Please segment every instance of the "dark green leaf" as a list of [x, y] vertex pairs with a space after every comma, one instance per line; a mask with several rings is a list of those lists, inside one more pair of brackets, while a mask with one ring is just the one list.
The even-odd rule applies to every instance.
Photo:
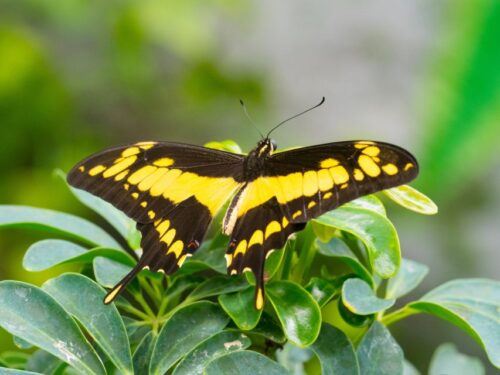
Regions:
[[359, 374], [359, 367], [354, 347], [347, 337], [341, 330], [326, 323], [323, 323], [322, 325], [320, 334], [315, 342], [311, 345], [310, 349], [316, 354], [320, 362], [323, 375], [332, 374]]
[[224, 276], [220, 275], [220, 276], [211, 277], [204, 282], [197, 286], [189, 295], [186, 299], [193, 300], [197, 300], [226, 293], [230, 293], [242, 290], [248, 287], [248, 284], [243, 276]]
[[261, 316], [260, 320], [256, 327], [249, 332], [250, 333], [258, 335], [263, 337], [274, 342], [282, 344], [286, 341], [286, 337], [282, 329], [279, 324], [272, 319], [267, 313], [263, 312]]
[[315, 340], [319, 333], [321, 325], [321, 314], [320, 309], [317, 303], [309, 293], [299, 285], [288, 281], [275, 281], [267, 285], [266, 290], [266, 294], [274, 308], [288, 339], [299, 347], [305, 347], [311, 345]]
[[54, 355], [84, 373], [105, 374], [104, 368], [96, 353], [86, 339], [76, 323], [56, 301], [47, 293], [36, 287], [25, 283], [12, 281], [1, 281], [0, 286], [0, 325], [9, 332]]
[[400, 263], [400, 248], [398, 236], [392, 223], [384, 216], [370, 209], [363, 208], [344, 205], [319, 217], [320, 218], [314, 219], [315, 223], [342, 230], [358, 237], [362, 240], [368, 250], [370, 262], [374, 271], [380, 276], [384, 278], [392, 277], [397, 271]]
[[401, 374], [403, 371], [403, 352], [398, 344], [391, 335], [387, 328], [378, 322], [374, 322], [363, 338], [358, 347], [357, 351], [361, 374], [366, 375], [388, 375]]
[[438, 208], [434, 202], [429, 198], [417, 190], [407, 185], [404, 185], [397, 187], [386, 190], [383, 191], [390, 199], [402, 206], [406, 208], [415, 212], [427, 215], [432, 215], [437, 214]]
[[251, 341], [248, 337], [241, 333], [233, 331], [223, 331], [212, 336], [201, 343], [182, 359], [175, 369], [173, 375], [199, 375], [203, 374], [204, 370], [210, 362], [224, 355], [226, 355], [232, 352], [246, 349], [251, 345]]
[[362, 327], [367, 325], [371, 323], [374, 319], [374, 315], [359, 315], [354, 313], [347, 308], [343, 302], [341, 297], [337, 304], [339, 313], [343, 320], [348, 324], [354, 327]]
[[446, 283], [429, 292], [418, 301], [409, 304], [409, 308], [435, 315], [452, 323], [461, 328], [483, 345], [490, 360], [496, 367], [500, 367], [500, 323], [498, 319], [498, 312], [500, 308], [500, 282], [486, 279], [458, 279]]
[[345, 281], [342, 287], [342, 303], [352, 312], [359, 315], [370, 315], [387, 309], [393, 305], [395, 301], [394, 299], [382, 299], [377, 297], [369, 284], [362, 280], [357, 278], [352, 278]]
[[163, 374], [188, 352], [194, 348], [200, 343], [212, 335], [221, 331], [227, 324], [229, 319], [218, 305], [205, 301], [191, 304], [176, 311], [165, 324], [160, 331], [152, 356], [150, 367], [150, 374], [154, 375], [159, 374]]
[[252, 351], [237, 351], [218, 358], [209, 364], [205, 371], [205, 375], [232, 375], [230, 374], [249, 375], [261, 374], [270, 375], [284, 375], [289, 373], [285, 368], [263, 355]]
[[135, 374], [147, 374], [149, 370], [149, 366], [155, 342], [155, 337], [151, 331], [144, 336], [142, 340], [137, 347], [134, 353], [133, 358], [133, 363]]
[[18, 227], [39, 229], [66, 236], [83, 242], [91, 245], [108, 247], [120, 249], [120, 245], [109, 235], [100, 228], [93, 224], [81, 218], [68, 214], [50, 210], [26, 206], [0, 205], [0, 227]]
[[61, 360], [49, 353], [43, 350], [36, 350], [31, 356], [28, 361], [26, 366], [26, 370], [46, 374], [51, 374], [55, 372], [63, 363]]
[[446, 343], [439, 346], [434, 353], [431, 360], [429, 371], [429, 375], [456, 374], [479, 375], [483, 375], [485, 372], [484, 366], [478, 358], [467, 356], [457, 351], [455, 345], [450, 343]]
[[48, 269], [59, 264], [82, 263], [90, 263], [95, 257], [100, 256], [116, 260], [122, 263], [133, 265], [135, 262], [129, 255], [122, 251], [104, 248], [96, 248], [89, 250], [85, 248], [68, 241], [62, 240], [49, 240], [41, 240], [30, 246], [25, 255], [23, 261], [23, 267], [29, 271], [40, 271]]
[[133, 374], [132, 360], [125, 326], [118, 311], [114, 305], [106, 305], [102, 302], [105, 296], [105, 291], [89, 278], [79, 274], [68, 273], [49, 280], [43, 285], [43, 289], [47, 292], [63, 306], [65, 310], [75, 317], [83, 326], [86, 330], [94, 339], [117, 368], [124, 374]]
[[262, 311], [255, 309], [254, 302], [255, 288], [251, 286], [244, 290], [234, 293], [221, 295], [218, 299], [221, 306], [234, 322], [241, 330], [252, 330], [258, 324]]
[[374, 282], [371, 274], [351, 250], [344, 241], [339, 238], [335, 237], [326, 243], [318, 240], [316, 240], [315, 244], [317, 247], [319, 253], [326, 256], [338, 258], [341, 261], [347, 265], [361, 278], [373, 286]]
[[185, 262], [183, 266], [178, 272], [182, 274], [187, 274], [209, 269], [211, 269], [217, 272], [225, 275], [227, 273], [226, 268], [226, 261], [224, 256], [226, 249], [225, 247], [211, 248], [209, 246], [205, 246], [201, 245], [203, 246], [190, 258]]
[[340, 283], [336, 282], [336, 280], [328, 280], [321, 278], [313, 277], [305, 287], [305, 288], [312, 296], [317, 302], [320, 307], [324, 306], [333, 298], [341, 292]]
[[407, 294], [418, 286], [427, 274], [429, 270], [428, 267], [415, 261], [403, 258], [400, 269], [396, 275], [388, 281], [386, 292], [386, 298], [394, 298], [396, 299]]

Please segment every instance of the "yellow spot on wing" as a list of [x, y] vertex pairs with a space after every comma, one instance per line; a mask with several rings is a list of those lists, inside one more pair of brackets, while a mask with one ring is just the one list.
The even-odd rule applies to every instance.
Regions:
[[326, 199], [330, 199], [328, 198], [332, 197], [333, 194], [330, 192], [328, 192], [324, 194], [323, 198]]
[[307, 205], [308, 209], [314, 208], [312, 207], [316, 206], [316, 202], [315, 201], [311, 201], [310, 203], [309, 201], [308, 207]]
[[149, 212], [148, 210], [148, 216], [150, 219], [154, 219], [156, 215], [154, 211], [150, 210]]
[[283, 217], [282, 222], [282, 227], [284, 228], [288, 226], [289, 222], [286, 217]]
[[332, 177], [336, 185], [337, 184], [342, 184], [348, 181], [349, 179], [349, 175], [346, 169], [342, 166], [336, 166], [338, 167], [330, 168], [329, 170]]
[[135, 144], [141, 148], [141, 149], [146, 150], [147, 150], [153, 147], [156, 143], [157, 142], [146, 141], [144, 142], [139, 142]]
[[233, 257], [232, 254], [225, 254], [226, 261], [227, 267], [231, 267], [230, 266], [232, 262]]
[[158, 169], [156, 168], [158, 167], [150, 166], [148, 165], [141, 168], [136, 171], [128, 178], [128, 182], [135, 185], [142, 181], [144, 179]]
[[81, 166], [77, 169], [81, 172], [84, 172], [85, 171], [85, 167], [83, 166]]
[[176, 242], [172, 244], [172, 246], [168, 249], [167, 254], [172, 253], [174, 253], [177, 259], [178, 258], [181, 256], [184, 245], [183, 241], [179, 240], [176, 241]]
[[317, 173], [314, 171], [308, 171], [304, 173], [303, 190], [303, 194], [306, 196], [312, 196], [316, 194], [318, 190], [318, 182]]
[[147, 205], [147, 203], [148, 202], [144, 201], [140, 203], [140, 207], [141, 206], [145, 208]]
[[257, 290], [255, 302], [255, 306], [257, 310], [262, 310], [264, 304], [263, 293], [261, 288], [260, 288]]
[[398, 173], [398, 169], [394, 164], [390, 163], [387, 164], [382, 166], [382, 170], [387, 174], [390, 175], [394, 175]]
[[292, 214], [292, 218], [295, 219], [300, 216], [302, 215], [302, 211], [300, 210], [297, 211]]
[[265, 232], [265, 239], [269, 238], [273, 233], [276, 233], [281, 231], [281, 227], [278, 221], [271, 221], [267, 226]]
[[256, 244], [258, 244], [262, 245], [263, 243], [264, 236], [262, 231], [260, 230], [256, 230], [253, 234], [249, 241], [248, 246], [248, 248]]
[[154, 161], [153, 164], [160, 167], [164, 167], [171, 166], [173, 163], [174, 165], [174, 160], [170, 158], [164, 157], [166, 158], [161, 158]]
[[320, 163], [321, 168], [327, 168], [334, 167], [340, 164], [338, 160], [331, 158], [329, 158], [324, 160]]
[[185, 253], [187, 254], [182, 255], [179, 259], [177, 263], [179, 268], [180, 267], [181, 267], [187, 258], [191, 257], [193, 255], [189, 253]]
[[318, 178], [318, 184], [319, 188], [321, 191], [325, 191], [330, 190], [333, 186], [333, 181], [331, 176], [328, 170], [326, 169], [322, 169], [317, 172]]
[[375, 177], [379, 175], [380, 173], [380, 169], [378, 165], [374, 162], [370, 156], [364, 155], [360, 155], [358, 159], [358, 162], [361, 168], [365, 173], [371, 177]]
[[236, 248], [234, 253], [233, 256], [236, 257], [236, 255], [240, 253], [243, 254], [246, 252], [247, 246], [247, 241], [242, 239]]
[[[124, 171], [115, 176], [115, 181], [119, 181], [126, 177], [128, 175], [129, 171], [128, 169]], [[124, 186], [127, 191], [128, 188]], [[128, 186], [130, 185], [126, 184], [124, 185]]]
[[166, 190], [177, 178], [182, 173], [180, 170], [176, 169], [171, 169], [157, 181], [155, 183], [151, 188], [150, 193], [153, 196], [159, 196], [163, 194]]
[[156, 229], [159, 235], [159, 237], [162, 237], [165, 233], [169, 227], [170, 225], [170, 221], [168, 220], [166, 220], [160, 223], [160, 224], [156, 226]]
[[380, 154], [380, 150], [378, 147], [374, 146], [370, 146], [363, 149], [362, 152], [363, 153], [365, 154], [373, 157], [378, 156], [379, 152]]
[[161, 239], [161, 241], [165, 242], [168, 245], [170, 245], [174, 238], [176, 233], [176, 230], [173, 228], [172, 227]]
[[130, 147], [126, 149], [121, 153], [122, 157], [128, 157], [140, 153], [140, 149], [137, 147]]
[[95, 176], [97, 175], [106, 169], [106, 167], [102, 165], [98, 165], [89, 170], [89, 175], [91, 176]]
[[138, 187], [139, 190], [144, 191], [149, 190], [166, 172], [167, 174], [167, 169], [165, 168], [160, 168], [155, 171], [142, 180], [139, 184]]
[[362, 181], [364, 179], [364, 175], [362, 171], [360, 169], [356, 168], [354, 170], [354, 179], [357, 181]]
[[135, 199], [137, 199], [139, 196], [140, 195], [136, 192], [132, 193], [131, 196]]
[[407, 163], [404, 168], [404, 171], [408, 171], [410, 169], [414, 167], [415, 166], [411, 163]]
[[107, 294], [104, 300], [104, 303], [107, 304], [111, 303], [116, 297], [120, 291], [122, 287], [122, 285], [118, 285], [114, 287], [114, 289]]
[[103, 178], [108, 178], [115, 175], [131, 166], [137, 160], [137, 156], [130, 156], [116, 163], [105, 171], [103, 174]]

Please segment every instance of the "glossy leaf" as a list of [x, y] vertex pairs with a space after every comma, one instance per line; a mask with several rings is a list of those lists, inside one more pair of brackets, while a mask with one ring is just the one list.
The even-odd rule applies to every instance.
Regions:
[[352, 312], [359, 315], [370, 315], [387, 309], [395, 303], [395, 299], [384, 299], [378, 298], [372, 288], [363, 280], [356, 278], [352, 278], [345, 281], [342, 287], [342, 303]]
[[418, 213], [428, 215], [433, 215], [438, 213], [438, 208], [436, 204], [429, 198], [417, 190], [407, 185], [403, 185], [398, 187], [397, 187], [386, 190], [383, 191], [389, 198], [401, 206]]
[[209, 278], [204, 282], [197, 286], [189, 295], [186, 299], [193, 300], [197, 300], [226, 293], [230, 293], [242, 290], [248, 287], [248, 283], [246, 281], [244, 277], [238, 276], [221, 276], [223, 275]]
[[346, 335], [341, 330], [326, 323], [322, 323], [321, 331], [317, 339], [309, 348], [316, 354], [320, 362], [323, 375], [332, 374], [343, 374], [347, 375], [352, 374], [359, 374], [359, 367], [355, 351], [353, 346]]
[[266, 290], [266, 295], [273, 306], [287, 338], [299, 347], [305, 347], [311, 345], [316, 339], [319, 333], [321, 325], [321, 314], [319, 306], [312, 296], [304, 289], [300, 285], [287, 281], [275, 281], [267, 285]]
[[205, 371], [206, 375], [234, 374], [245, 375], [265, 374], [268, 375], [285, 375], [290, 373], [285, 368], [276, 362], [261, 354], [253, 351], [237, 351], [226, 355], [222, 356], [209, 363]]
[[371, 265], [376, 274], [384, 278], [392, 277], [397, 271], [400, 261], [400, 248], [398, 236], [392, 223], [384, 216], [372, 210], [364, 208], [344, 205], [336, 209], [325, 214], [313, 220], [318, 224], [327, 226], [345, 231], [354, 235], [363, 241], [367, 249]]
[[133, 363], [135, 374], [147, 374], [149, 370], [149, 366], [155, 342], [155, 337], [152, 332], [148, 332], [143, 338], [137, 347], [133, 355]]
[[374, 282], [371, 274], [366, 268], [343, 240], [339, 238], [335, 237], [326, 243], [318, 240], [316, 240], [315, 245], [317, 248], [319, 253], [325, 256], [337, 258], [338, 259], [347, 265], [361, 278], [373, 286]]
[[13, 342], [16, 346], [17, 347], [21, 349], [29, 349], [33, 347], [33, 345], [17, 336], [13, 336]]
[[103, 300], [105, 296], [105, 291], [92, 280], [80, 274], [68, 273], [45, 282], [42, 288], [61, 304], [66, 311], [76, 318], [93, 338], [117, 368], [124, 374], [133, 374], [132, 361], [127, 333], [124, 324], [118, 311], [114, 305], [104, 305]]
[[218, 299], [221, 306], [224, 310], [231, 318], [236, 325], [242, 330], [252, 330], [258, 323], [261, 316], [262, 310], [255, 309], [254, 304], [254, 297], [255, 293], [253, 285], [245, 289], [235, 293], [220, 295]]
[[381, 200], [376, 196], [372, 194], [372, 195], [363, 196], [356, 199], [345, 204], [344, 203], [344, 207], [353, 207], [366, 209], [371, 210], [386, 217], [386, 210]]
[[225, 247], [210, 248], [209, 246], [202, 246], [191, 258], [190, 258], [185, 262], [183, 266], [178, 272], [181, 274], [188, 274], [209, 269], [211, 269], [221, 274], [225, 275], [227, 274], [225, 257], [224, 257], [226, 249]]
[[49, 353], [43, 350], [36, 350], [30, 357], [26, 365], [26, 370], [46, 374], [51, 374], [55, 372], [63, 363], [61, 360]]
[[500, 323], [498, 319], [498, 312], [500, 308], [500, 281], [484, 279], [458, 279], [446, 283], [436, 288], [425, 295], [418, 301], [409, 304], [409, 308], [435, 315], [456, 325], [465, 331], [483, 345], [490, 360], [496, 367], [500, 367]]
[[305, 288], [312, 296], [316, 301], [320, 307], [324, 306], [333, 298], [340, 293], [341, 288], [340, 287], [341, 284], [334, 280], [329, 280], [317, 277], [313, 277], [305, 287]]
[[255, 334], [263, 337], [274, 342], [282, 344], [286, 341], [286, 337], [280, 325], [272, 318], [265, 312], [262, 312], [261, 318], [260, 318], [259, 322], [256, 327], [252, 329], [249, 333]]
[[374, 322], [363, 338], [358, 347], [357, 351], [360, 368], [360, 373], [364, 375], [386, 375], [401, 374], [403, 371], [403, 351], [391, 335], [387, 328], [378, 322]]
[[280, 348], [275, 352], [275, 357], [277, 362], [285, 368], [292, 374], [297, 375], [303, 375], [307, 374], [305, 367], [305, 365], [314, 355], [312, 351], [308, 348], [301, 348], [296, 346], [289, 342], [287, 342]]
[[403, 375], [420, 375], [420, 372], [416, 369], [414, 365], [405, 359], [403, 362]]
[[417, 287], [428, 273], [429, 269], [428, 267], [418, 262], [403, 258], [400, 269], [396, 275], [388, 281], [386, 292], [386, 298], [394, 298], [396, 299], [407, 294]]
[[40, 373], [39, 372], [35, 372], [24, 370], [14, 369], [10, 368], [0, 367], [0, 374], [3, 375], [40, 375]]
[[152, 356], [150, 367], [150, 374], [163, 374], [188, 352], [212, 335], [221, 331], [227, 324], [229, 319], [218, 305], [205, 301], [191, 304], [176, 311], [165, 324], [160, 331]]
[[56, 301], [48, 294], [39, 288], [25, 283], [13, 281], [1, 281], [0, 286], [0, 325], [10, 333], [16, 335], [38, 347], [54, 355], [83, 373], [104, 374], [105, 370], [100, 360], [76, 323]]
[[26, 206], [4, 205], [0, 205], [0, 227], [15, 227], [39, 229], [74, 239], [91, 245], [108, 247], [120, 249], [120, 245], [109, 235], [99, 227], [88, 221], [72, 215], [50, 210]]
[[125, 252], [106, 248], [96, 248], [89, 250], [85, 248], [68, 241], [62, 240], [54, 240], [50, 239], [37, 242], [29, 247], [23, 259], [23, 267], [29, 271], [40, 271], [45, 270], [57, 265], [75, 263], [90, 263], [95, 257], [100, 256], [116, 260], [123, 263], [132, 265], [136, 262]]
[[124, 276], [130, 272], [132, 267], [126, 265], [122, 263], [103, 257], [96, 257], [93, 261], [93, 268], [96, 281], [101, 285], [107, 288], [111, 288], [119, 282]]
[[429, 371], [429, 375], [456, 374], [479, 375], [483, 375], [485, 372], [484, 366], [478, 358], [468, 356], [457, 351], [456, 346], [450, 343], [446, 343], [439, 346], [434, 353], [431, 360]]
[[252, 344], [251, 340], [244, 334], [234, 331], [224, 331], [214, 335], [201, 343], [183, 358], [174, 370], [173, 375], [199, 375], [203, 374], [204, 370], [210, 362], [224, 355], [226, 355], [232, 352], [246, 349]]

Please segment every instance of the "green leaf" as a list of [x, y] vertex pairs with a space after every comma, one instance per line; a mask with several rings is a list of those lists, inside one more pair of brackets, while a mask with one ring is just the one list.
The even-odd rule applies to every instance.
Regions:
[[290, 374], [299, 375], [306, 375], [307, 373], [305, 368], [305, 364], [313, 357], [313, 352], [308, 348], [301, 348], [296, 346], [289, 342], [288, 342], [280, 348], [275, 352], [275, 357], [277, 362], [288, 370]]
[[266, 287], [266, 294], [275, 310], [279, 320], [288, 339], [299, 347], [305, 347], [310, 345], [315, 341], [319, 334], [321, 326], [321, 314], [319, 306], [312, 296], [304, 289], [299, 285], [289, 281], [276, 281], [269, 283]]
[[0, 286], [0, 325], [10, 333], [17, 336], [54, 355], [83, 373], [94, 374], [104, 374], [105, 370], [96, 353], [84, 336], [77, 324], [51, 296], [39, 288], [25, 283], [13, 281], [1, 281]]
[[17, 347], [21, 349], [29, 349], [33, 347], [33, 345], [17, 336], [13, 336], [13, 342], [15, 345]]
[[386, 298], [394, 298], [396, 299], [407, 294], [418, 286], [427, 274], [429, 269], [426, 265], [407, 259], [403, 258], [400, 269], [396, 275], [388, 281], [386, 292]]
[[261, 316], [262, 310], [255, 309], [254, 304], [255, 287], [251, 286], [243, 290], [235, 293], [220, 295], [218, 299], [221, 306], [224, 310], [231, 318], [236, 325], [242, 330], [246, 331], [254, 329], [258, 323]]
[[152, 356], [150, 367], [150, 374], [163, 374], [174, 365], [177, 361], [203, 341], [214, 334], [220, 332], [227, 324], [229, 320], [222, 310], [218, 305], [209, 302], [204, 301], [191, 304], [176, 311], [165, 324], [160, 331]]
[[76, 318], [93, 338], [121, 373], [126, 374], [133, 374], [132, 360], [125, 326], [118, 311], [114, 305], [104, 305], [103, 300], [105, 296], [105, 291], [90, 279], [82, 275], [73, 273], [68, 273], [55, 278], [51, 279], [44, 283], [42, 288], [61, 304], [66, 311]]
[[100, 228], [93, 224], [81, 218], [68, 214], [46, 209], [37, 208], [26, 206], [4, 205], [0, 205], [0, 227], [15, 227], [39, 229], [78, 240], [90, 245], [108, 247], [120, 249], [121, 247], [113, 238]]
[[0, 354], [0, 363], [1, 363], [8, 367], [18, 369], [24, 369], [29, 358], [29, 354], [23, 352], [13, 351], [5, 351]]
[[401, 374], [403, 371], [403, 351], [391, 335], [387, 328], [378, 322], [374, 322], [363, 338], [358, 347], [357, 351], [361, 374], [366, 375], [386, 375]]
[[248, 351], [237, 351], [220, 357], [211, 362], [205, 370], [206, 375], [234, 374], [245, 375], [265, 374], [268, 375], [284, 375], [289, 373], [285, 368], [276, 362], [261, 354], [253, 351]]
[[98, 256], [93, 261], [93, 268], [96, 281], [101, 285], [107, 288], [111, 288], [117, 284], [123, 277], [131, 271], [132, 267], [126, 265], [104, 257]]
[[255, 334], [263, 337], [274, 342], [282, 344], [286, 341], [286, 337], [282, 329], [278, 323], [266, 313], [263, 311], [260, 320], [256, 327], [252, 329], [249, 333]]
[[414, 365], [405, 359], [403, 362], [403, 375], [420, 375], [420, 373], [414, 366]]
[[243, 154], [243, 153], [240, 147], [235, 141], [231, 140], [226, 140], [218, 142], [216, 141], [209, 142], [204, 145], [204, 147], [210, 148], [218, 150], [230, 152], [238, 154]]
[[241, 333], [233, 331], [223, 331], [212, 336], [200, 344], [184, 357], [174, 370], [173, 375], [188, 375], [203, 374], [204, 370], [210, 362], [220, 357], [229, 353], [246, 349], [252, 344], [251, 340], [245, 335]]
[[485, 372], [484, 366], [478, 358], [467, 356], [457, 351], [455, 345], [448, 343], [444, 343], [437, 348], [432, 357], [429, 370], [429, 375], [456, 374], [479, 375], [483, 375]]
[[224, 247], [211, 248], [208, 246], [202, 246], [191, 258], [190, 258], [185, 262], [183, 266], [178, 272], [180, 274], [188, 274], [209, 269], [211, 269], [221, 274], [227, 274], [225, 255], [226, 248]]
[[384, 299], [378, 298], [372, 288], [363, 280], [356, 278], [352, 278], [345, 281], [342, 287], [342, 303], [352, 312], [359, 315], [370, 315], [387, 309], [395, 303], [395, 299]]
[[148, 332], [143, 338], [137, 347], [134, 353], [133, 358], [133, 365], [135, 374], [148, 374], [150, 361], [154, 346], [155, 342], [155, 337], [152, 332]]
[[365, 245], [368, 251], [370, 262], [374, 271], [383, 278], [388, 278], [393, 276], [397, 272], [400, 261], [400, 249], [399, 240], [395, 229], [391, 222], [384, 216], [372, 210], [364, 208], [348, 206], [344, 205], [336, 209], [325, 214], [314, 220], [315, 223], [342, 230], [352, 234], [360, 238]]
[[326, 323], [322, 323], [321, 331], [317, 339], [310, 347], [319, 359], [321, 366], [322, 374], [359, 374], [359, 367], [355, 351], [353, 346], [346, 335], [341, 330]]
[[60, 359], [47, 352], [43, 350], [36, 350], [30, 357], [26, 365], [26, 370], [46, 374], [51, 374], [55, 372], [63, 363]]
[[500, 282], [486, 279], [458, 279], [446, 283], [436, 288], [425, 295], [419, 300], [408, 305], [410, 309], [433, 314], [458, 326], [478, 341], [485, 349], [489, 359], [496, 367], [500, 367], [500, 323], [497, 315], [500, 310]]
[[3, 375], [40, 375], [40, 373], [38, 372], [34, 372], [22, 370], [8, 368], [0, 367], [0, 374]]
[[354, 272], [354, 273], [374, 287], [374, 281], [371, 274], [351, 250], [346, 243], [339, 238], [335, 237], [326, 243], [318, 240], [315, 241], [315, 245], [317, 248], [319, 253], [325, 256], [338, 258], [341, 261], [350, 267]]
[[305, 288], [312, 296], [316, 301], [320, 307], [324, 306], [333, 298], [340, 293], [341, 288], [340, 287], [341, 283], [335, 280], [328, 280], [321, 278], [316, 277], [312, 277], [309, 282], [305, 287]]
[[215, 276], [208, 279], [199, 285], [191, 292], [187, 298], [189, 300], [197, 300], [226, 293], [230, 293], [242, 290], [248, 287], [248, 284], [243, 276], [225, 276], [219, 275], [221, 276]]
[[368, 196], [363, 196], [347, 203], [342, 206], [344, 207], [348, 207], [361, 208], [371, 210], [381, 215], [386, 216], [386, 210], [382, 202], [379, 198], [374, 195], [366, 195]]
[[40, 241], [30, 246], [25, 255], [23, 261], [23, 267], [29, 271], [42, 271], [61, 264], [84, 263], [90, 263], [95, 257], [100, 256], [116, 260], [122, 263], [132, 265], [136, 262], [125, 252], [106, 248], [96, 248], [89, 250], [85, 248], [68, 241], [62, 240], [54, 240], [50, 239]]
[[397, 187], [386, 190], [383, 191], [389, 198], [398, 204], [408, 209], [421, 214], [429, 215], [433, 215], [438, 213], [438, 208], [436, 204], [429, 198], [417, 190], [407, 185], [404, 185]]

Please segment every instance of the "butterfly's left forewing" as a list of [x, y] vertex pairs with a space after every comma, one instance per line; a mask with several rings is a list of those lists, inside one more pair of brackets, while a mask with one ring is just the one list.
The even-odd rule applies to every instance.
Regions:
[[200, 245], [210, 222], [217, 212], [241, 184], [243, 156], [186, 144], [158, 142], [142, 142], [137, 144], [105, 150], [88, 158], [75, 166], [68, 174], [68, 182], [74, 187], [86, 190], [109, 202], [135, 220], [142, 235], [141, 245], [143, 253], [137, 265], [107, 296], [105, 302], [109, 303], [120, 293], [128, 282], [143, 268], [170, 273], [174, 272]]

